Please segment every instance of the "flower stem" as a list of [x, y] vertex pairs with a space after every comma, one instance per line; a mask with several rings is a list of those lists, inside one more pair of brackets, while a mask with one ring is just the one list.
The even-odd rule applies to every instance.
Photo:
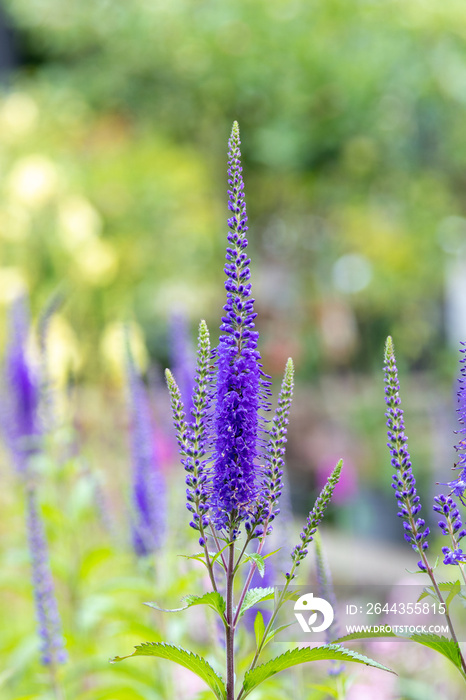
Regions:
[[56, 700], [66, 700], [64, 691], [62, 686], [58, 678], [57, 670], [56, 666], [53, 662], [50, 667], [50, 673], [51, 685], [55, 699]]
[[[233, 626], [236, 626], [240, 613], [243, 602], [248, 590], [255, 571], [257, 567], [256, 561], [252, 561], [251, 564], [249, 573], [244, 585], [238, 604], [236, 614], [233, 622]], [[264, 534], [260, 541], [257, 551], [257, 554], [260, 555], [263, 549], [265, 543], [267, 530], [269, 519], [267, 518], [264, 528]], [[239, 557], [237, 564], [237, 567], [239, 563], [240, 559]]]
[[423, 562], [426, 567], [426, 570], [431, 580], [439, 602], [445, 607], [445, 611], [444, 615], [448, 625], [452, 639], [456, 643], [460, 657], [463, 674], [466, 677], [466, 663], [460, 647], [458, 641], [448, 610], [435, 577], [433, 570], [430, 566], [424, 551], [419, 551]]
[[235, 552], [233, 535], [230, 535], [229, 555], [226, 576], [226, 626], [225, 633], [226, 637], [227, 677], [226, 687], [227, 693], [227, 700], [234, 700], [234, 685], [235, 681], [234, 672], [234, 641], [235, 629], [233, 621], [233, 604], [234, 564], [234, 556]]

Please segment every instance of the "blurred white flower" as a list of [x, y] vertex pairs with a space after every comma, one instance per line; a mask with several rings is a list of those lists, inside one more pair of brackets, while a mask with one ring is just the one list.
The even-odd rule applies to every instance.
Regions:
[[437, 237], [439, 244], [444, 251], [450, 254], [455, 255], [465, 254], [466, 248], [466, 218], [458, 216], [448, 216], [441, 221], [438, 227], [437, 233]]
[[341, 256], [334, 264], [332, 271], [333, 285], [340, 291], [346, 293], [355, 293], [360, 291], [367, 287], [372, 278], [372, 266], [369, 260], [365, 256], [355, 253]]
[[9, 141], [13, 141], [27, 135], [32, 132], [37, 123], [39, 115], [39, 109], [34, 99], [25, 93], [13, 92], [5, 97], [0, 106], [0, 127], [2, 135], [2, 139]]
[[72, 251], [91, 238], [98, 236], [102, 229], [102, 219], [99, 213], [88, 200], [81, 196], [74, 195], [66, 198], [59, 206], [58, 213], [58, 234], [63, 244], [68, 250]]
[[8, 188], [11, 196], [16, 199], [25, 204], [32, 207], [40, 207], [48, 201], [56, 194], [59, 184], [58, 172], [55, 164], [48, 158], [38, 154], [24, 157], [16, 161], [10, 173], [8, 180]]

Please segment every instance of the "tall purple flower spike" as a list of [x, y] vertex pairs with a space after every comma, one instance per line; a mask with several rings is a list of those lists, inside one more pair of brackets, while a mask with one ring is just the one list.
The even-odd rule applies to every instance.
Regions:
[[193, 405], [190, 423], [186, 419], [185, 410], [180, 390], [170, 370], [166, 369], [166, 377], [171, 399], [171, 405], [178, 444], [182, 457], [181, 461], [187, 473], [186, 480], [186, 506], [192, 517], [190, 526], [200, 533], [199, 544], [205, 547], [207, 539], [206, 529], [209, 525], [210, 473], [209, 467], [211, 448], [211, 388], [212, 372], [210, 339], [206, 321], [201, 321], [199, 328], [197, 362], [195, 385], [192, 400]]
[[32, 562], [32, 574], [38, 630], [41, 641], [41, 659], [43, 664], [54, 666], [59, 663], [64, 663], [67, 659], [61, 628], [61, 622], [54, 590], [53, 578], [50, 568], [47, 541], [43, 524], [37, 505], [35, 492], [33, 488], [27, 488], [27, 521], [29, 545]]
[[195, 356], [190, 343], [187, 320], [186, 315], [178, 311], [172, 313], [170, 320], [170, 346], [172, 362], [172, 373], [180, 390], [181, 396], [187, 416], [191, 415], [192, 403], [192, 398], [195, 382]]
[[[413, 549], [419, 553], [428, 548], [429, 527], [425, 527], [425, 521], [417, 516], [421, 509], [420, 499], [416, 491], [414, 477], [407, 444], [407, 438], [404, 432], [404, 426], [403, 411], [400, 406], [399, 383], [392, 339], [388, 336], [385, 349], [385, 400], [387, 407], [386, 413], [389, 443], [387, 443], [391, 456], [391, 465], [397, 470], [392, 478], [399, 509], [398, 516], [403, 519], [404, 537], [407, 542], [411, 544]], [[420, 570], [425, 570], [424, 564], [421, 559], [418, 563]]]
[[271, 523], [279, 511], [278, 506], [283, 487], [284, 459], [288, 419], [293, 390], [293, 362], [288, 360], [275, 414], [268, 430], [261, 412], [270, 410], [270, 377], [263, 372], [260, 353], [257, 348], [258, 333], [255, 329], [254, 300], [251, 295], [249, 259], [247, 255], [247, 220], [240, 157], [239, 127], [235, 121], [229, 141], [228, 190], [230, 215], [225, 270], [226, 302], [220, 328], [221, 334], [217, 348], [211, 352], [208, 330], [204, 321], [200, 323], [197, 368], [192, 398], [192, 409], [188, 411], [180, 387], [168, 369], [166, 375], [175, 427], [183, 465], [187, 473], [186, 482], [187, 508], [192, 515], [191, 526], [200, 533], [199, 544], [205, 547], [213, 528], [219, 531], [227, 530], [234, 539], [243, 524], [250, 539], [271, 533]]
[[165, 488], [162, 475], [159, 468], [153, 436], [152, 419], [147, 391], [135, 365], [128, 338], [126, 338], [127, 373], [130, 398], [132, 466], [133, 470], [132, 499], [132, 511], [131, 515], [133, 548], [137, 556], [147, 556], [162, 546], [165, 529], [166, 512], [165, 505]]
[[35, 476], [32, 472], [30, 464], [31, 457], [40, 449], [40, 424], [38, 412], [40, 399], [39, 384], [27, 359], [26, 346], [29, 330], [29, 316], [26, 298], [19, 298], [14, 303], [10, 313], [10, 336], [5, 360], [4, 375], [5, 393], [4, 400], [8, 410], [2, 420], [8, 445], [25, 488], [28, 538], [30, 552], [38, 632], [41, 640], [41, 655], [43, 664], [53, 666], [67, 660], [61, 629], [60, 619], [50, 567], [46, 534], [37, 503]]
[[38, 379], [27, 359], [26, 349], [29, 330], [29, 311], [26, 298], [19, 297], [13, 302], [9, 316], [9, 338], [4, 363], [4, 388], [2, 426], [6, 441], [12, 454], [15, 465], [19, 473], [25, 475], [29, 458], [37, 448], [40, 434], [39, 416], [38, 412], [40, 396]]
[[232, 215], [228, 220], [229, 232], [225, 267], [227, 299], [220, 328], [222, 332], [216, 352], [217, 378], [214, 417], [215, 442], [214, 447], [214, 463], [212, 483], [212, 505], [214, 522], [218, 529], [249, 518], [260, 493], [258, 460], [263, 446], [263, 436], [258, 414], [259, 408], [268, 409], [269, 379], [262, 371], [261, 357], [257, 349], [258, 332], [254, 330], [254, 300], [251, 296], [249, 259], [246, 252], [248, 242], [246, 236], [248, 230], [241, 162], [239, 127], [235, 121], [229, 141], [228, 181], [229, 209]]
[[455, 496], [460, 499], [461, 503], [466, 506], [465, 496], [466, 484], [466, 359], [465, 355], [466, 351], [466, 342], [461, 342], [462, 347], [459, 352], [464, 356], [460, 359], [460, 377], [458, 380], [458, 389], [457, 393], [458, 405], [457, 411], [458, 415], [458, 420], [461, 426], [455, 433], [461, 436], [460, 440], [455, 446], [455, 450], [459, 453], [459, 457], [458, 461], [453, 468], [455, 470], [460, 469], [459, 477], [449, 482], [439, 482], [440, 485], [448, 486], [450, 490], [450, 494]]

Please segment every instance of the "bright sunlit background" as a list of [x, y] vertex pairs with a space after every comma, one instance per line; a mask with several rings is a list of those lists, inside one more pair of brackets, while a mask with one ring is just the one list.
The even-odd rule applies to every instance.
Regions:
[[[436, 482], [449, 480], [454, 457], [454, 391], [459, 341], [466, 338], [466, 4], [461, 0], [125, 0], [2, 0], [0, 30], [0, 340], [5, 343], [6, 312], [15, 296], [28, 292], [34, 319], [57, 289], [65, 301], [51, 323], [48, 363], [58, 391], [73, 401], [63, 412], [75, 425], [92, 471], [97, 467], [109, 499], [117, 510], [120, 502], [113, 476], [114, 463], [124, 484], [126, 427], [121, 322], [129, 322], [139, 366], [156, 374], [169, 362], [169, 317], [178, 309], [187, 314], [194, 339], [199, 319], [205, 318], [215, 337], [224, 296], [222, 271], [226, 238], [226, 146], [233, 119], [240, 122], [252, 262], [252, 279], [265, 369], [278, 382], [288, 355], [294, 356], [297, 372], [296, 399], [291, 418], [288, 462], [294, 511], [302, 518], [338, 457], [345, 459], [345, 474], [328, 520], [357, 553], [360, 541], [390, 542], [400, 559], [398, 576], [410, 562], [396, 514], [386, 442], [382, 374], [383, 343], [388, 333], [394, 337], [401, 377], [407, 428], [427, 517]], [[358, 569], [350, 571], [334, 556], [335, 577], [357, 579]], [[427, 700], [425, 688], [402, 697]], [[122, 698], [152, 697], [134, 689]], [[165, 404], [158, 414], [167, 425]]]

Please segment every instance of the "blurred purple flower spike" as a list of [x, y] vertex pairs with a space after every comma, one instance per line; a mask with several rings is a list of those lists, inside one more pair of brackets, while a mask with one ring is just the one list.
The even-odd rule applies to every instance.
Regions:
[[26, 297], [21, 296], [14, 301], [9, 313], [8, 343], [4, 360], [3, 393], [3, 404], [2, 427], [17, 470], [25, 477], [29, 458], [37, 449], [40, 435], [39, 410], [40, 395], [39, 381], [27, 357], [27, 344], [30, 324], [28, 304]]
[[28, 539], [32, 569], [32, 577], [39, 636], [41, 640], [41, 659], [43, 664], [52, 667], [66, 661], [67, 656], [61, 631], [60, 617], [54, 591], [54, 585], [50, 566], [47, 539], [37, 500], [36, 478], [31, 469], [31, 457], [42, 448], [39, 442], [41, 431], [39, 416], [40, 393], [38, 380], [28, 360], [26, 348], [30, 326], [28, 305], [26, 297], [20, 297], [14, 302], [10, 311], [9, 324], [9, 338], [4, 367], [4, 399], [7, 409], [2, 421], [6, 439], [17, 469], [23, 481], [26, 497]]
[[172, 373], [180, 390], [181, 396], [187, 416], [190, 415], [192, 407], [192, 398], [195, 382], [195, 355], [190, 341], [188, 321], [185, 313], [177, 311], [171, 314], [169, 325], [170, 333], [170, 346], [172, 362]]
[[149, 398], [145, 385], [136, 368], [128, 337], [126, 333], [126, 358], [130, 405], [131, 429], [132, 477], [132, 507], [131, 520], [133, 549], [138, 556], [147, 556], [162, 547], [165, 530], [165, 484], [158, 464]]
[[461, 342], [462, 348], [460, 348], [460, 352], [463, 356], [460, 360], [460, 376], [458, 380], [458, 387], [457, 394], [458, 406], [456, 410], [458, 414], [458, 421], [462, 427], [458, 430], [454, 433], [463, 436], [455, 446], [455, 450], [459, 453], [459, 459], [453, 468], [454, 470], [459, 469], [461, 470], [457, 478], [449, 482], [438, 482], [439, 485], [449, 486], [450, 494], [455, 496], [460, 499], [461, 503], [466, 506], [466, 502], [464, 496], [466, 488], [466, 436], [466, 397], [466, 359], [465, 355], [466, 351], [466, 342]]

